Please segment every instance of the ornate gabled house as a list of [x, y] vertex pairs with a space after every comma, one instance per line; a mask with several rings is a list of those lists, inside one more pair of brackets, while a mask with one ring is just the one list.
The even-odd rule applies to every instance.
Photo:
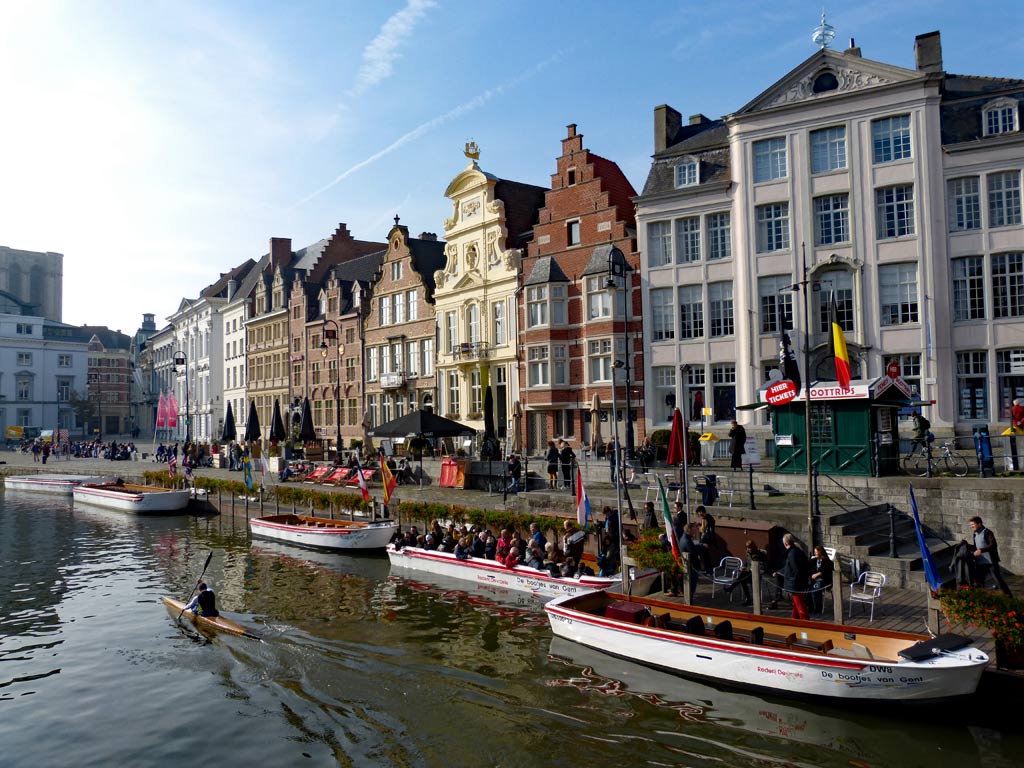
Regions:
[[666, 426], [684, 382], [675, 375], [685, 366], [688, 417], [710, 419], [712, 428], [723, 433], [734, 416], [764, 435], [768, 416], [736, 412], [737, 404], [750, 403], [777, 363], [780, 321], [795, 326], [794, 341], [809, 337], [810, 379], [835, 379], [834, 360], [828, 346], [829, 306], [832, 300], [846, 337], [854, 380], [881, 377], [890, 365], [913, 387], [915, 396], [936, 403], [927, 415], [936, 428], [964, 430], [1008, 413], [1014, 392], [1024, 393], [1024, 346], [1018, 333], [1024, 310], [1024, 242], [1020, 198], [1024, 140], [1019, 127], [1024, 81], [954, 75], [943, 72], [939, 32], [915, 39], [915, 70], [865, 59], [854, 45], [842, 52], [822, 48], [742, 108], [719, 121], [696, 115], [686, 125], [677, 111], [665, 105], [655, 108], [655, 155], [637, 210], [644, 273], [644, 338], [649, 354], [648, 416], [653, 427]]
[[453, 215], [444, 221], [446, 264], [435, 273], [435, 311], [438, 327], [437, 363], [440, 413], [483, 432], [484, 390], [491, 386], [495, 405], [495, 423], [498, 439], [506, 439], [513, 408], [519, 397], [518, 367], [521, 353], [518, 343], [516, 297], [524, 248], [531, 237], [537, 212], [543, 203], [545, 188], [500, 179], [481, 170], [477, 162], [480, 153], [472, 142], [465, 149], [471, 163], [453, 179], [444, 193], [453, 203]]
[[83, 337], [88, 337], [88, 352], [87, 391], [88, 399], [96, 404], [95, 419], [90, 425], [89, 432], [106, 440], [131, 436], [134, 427], [130, 405], [131, 375], [131, 337], [103, 326], [81, 326], [79, 330]]
[[[408, 228], [400, 224], [397, 216], [388, 236], [388, 246], [379, 270], [372, 283], [372, 297], [363, 324], [366, 352], [366, 407], [371, 425], [376, 426], [415, 410], [433, 406], [436, 400], [435, 355], [436, 323], [434, 313], [434, 274], [445, 267], [445, 246], [433, 233], [421, 233], [418, 238], [410, 237]], [[346, 369], [346, 383], [351, 373]]]
[[[627, 450], [643, 437], [643, 404], [644, 360], [641, 331], [639, 254], [636, 249], [633, 187], [615, 163], [586, 150], [574, 123], [562, 141], [562, 151], [523, 262], [523, 285], [519, 306], [520, 344], [523, 348], [523, 363], [519, 372], [524, 414], [524, 444], [530, 452], [542, 452], [551, 438], [564, 437], [585, 446], [612, 438], [611, 406], [616, 405], [620, 423], [619, 440]], [[618, 359], [625, 367], [616, 377], [615, 399], [612, 395], [612, 363]], [[594, 418], [608, 423], [602, 430]]]

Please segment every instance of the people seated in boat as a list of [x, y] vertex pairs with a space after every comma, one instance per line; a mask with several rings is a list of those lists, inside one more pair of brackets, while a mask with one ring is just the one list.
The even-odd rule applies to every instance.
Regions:
[[574, 578], [577, 574], [576, 562], [572, 557], [567, 557], [560, 567], [560, 575], [564, 578]]
[[453, 553], [458, 542], [458, 538], [456, 537], [454, 525], [450, 525], [447, 530], [446, 530], [442, 539], [440, 549], [447, 553]]
[[535, 540], [531, 539], [528, 545], [528, 551], [525, 564], [529, 567], [539, 569], [543, 568], [545, 554], [543, 549]]
[[517, 547], [512, 547], [503, 561], [504, 565], [509, 568], [514, 568], [519, 565], [519, 551]]
[[216, 600], [214, 591], [204, 581], [198, 581], [198, 592], [186, 606], [184, 610], [190, 610], [196, 615], [212, 618], [219, 616], [216, 606]]
[[530, 538], [538, 544], [542, 550], [547, 543], [547, 540], [540, 528], [540, 527], [536, 522], [530, 524]]
[[509, 552], [511, 535], [508, 529], [502, 529], [500, 535], [497, 540], [496, 558], [503, 561]]
[[819, 545], [814, 547], [813, 556], [810, 561], [810, 585], [809, 600], [810, 604], [809, 608], [811, 615], [823, 614], [824, 592], [832, 587], [833, 581], [834, 565], [823, 546]]
[[752, 604], [752, 562], [756, 561], [762, 563], [762, 569], [766, 567], [768, 558], [766, 552], [757, 547], [755, 542], [748, 540], [745, 544], [745, 561], [744, 566], [735, 580], [724, 588], [727, 593], [731, 593], [735, 588], [739, 587], [743, 596], [743, 605], [748, 606]]
[[526, 542], [519, 533], [517, 529], [512, 528], [510, 534], [510, 549], [515, 547], [518, 551], [521, 564], [525, 562], [525, 557], [527, 550], [527, 546]]
[[461, 538], [455, 547], [454, 552], [456, 559], [463, 560], [469, 560], [472, 556], [472, 543], [470, 538], [468, 535]]
[[426, 534], [424, 538], [424, 542], [423, 549], [429, 551], [435, 551], [438, 547], [437, 542], [433, 533], [432, 532]]
[[405, 544], [405, 534], [402, 530], [400, 524], [396, 529], [389, 541], [389, 543], [395, 547], [395, 549], [401, 549]]
[[562, 549], [566, 556], [572, 556], [577, 562], [582, 559], [585, 545], [586, 532], [579, 529], [574, 520], [565, 520], [563, 524], [564, 535], [563, 536]]
[[805, 599], [810, 575], [809, 564], [807, 556], [796, 542], [792, 533], [786, 533], [783, 537], [783, 544], [787, 552], [786, 560], [782, 570], [774, 574], [783, 576], [783, 588], [792, 598], [792, 607], [791, 618], [805, 620], [809, 618], [807, 604]]
[[473, 538], [473, 542], [472, 553], [474, 557], [483, 558], [486, 556], [485, 551], [487, 539], [488, 535], [486, 531], [479, 531]]

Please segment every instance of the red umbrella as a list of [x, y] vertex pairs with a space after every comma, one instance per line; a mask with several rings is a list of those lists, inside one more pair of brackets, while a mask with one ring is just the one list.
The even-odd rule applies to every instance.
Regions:
[[668, 444], [667, 465], [673, 465], [682, 464], [685, 460], [685, 445], [686, 437], [683, 424], [682, 416], [679, 408], [675, 408], [673, 412], [670, 435]]

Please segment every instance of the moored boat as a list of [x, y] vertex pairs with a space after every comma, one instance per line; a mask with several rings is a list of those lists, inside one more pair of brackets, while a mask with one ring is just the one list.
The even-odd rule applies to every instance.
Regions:
[[186, 603], [166, 596], [161, 599], [169, 611], [182, 618], [190, 621], [199, 628], [207, 628], [259, 640], [259, 635], [250, 631], [243, 626], [226, 618], [222, 615], [212, 617], [197, 615], [189, 611], [184, 611]]
[[192, 492], [188, 489], [167, 489], [151, 486], [117, 483], [85, 483], [73, 488], [74, 504], [83, 504], [139, 514], [149, 514], [182, 511], [188, 504]]
[[250, 528], [253, 535], [262, 538], [286, 542], [302, 546], [333, 550], [380, 549], [384, 548], [398, 529], [398, 522], [391, 520], [367, 521], [337, 520], [311, 516], [284, 514], [251, 519]]
[[769, 617], [602, 592], [554, 600], [545, 606], [553, 632], [557, 636], [652, 667], [688, 677], [707, 679], [730, 686], [758, 689], [784, 695], [849, 701], [934, 703], [974, 693], [989, 657], [960, 635], [926, 636], [892, 631]]
[[426, 550], [413, 547], [396, 548], [389, 544], [387, 551], [392, 566], [430, 573], [502, 588], [536, 594], [541, 597], [566, 596], [578, 595], [606, 589], [618, 583], [618, 577], [583, 576], [570, 578], [554, 577], [547, 571], [520, 565], [511, 569], [498, 561], [481, 558], [471, 558], [460, 561], [454, 554], [436, 550]]
[[7, 476], [4, 480], [5, 489], [16, 491], [43, 493], [58, 495], [72, 495], [73, 489], [84, 483], [101, 483], [114, 482], [116, 478], [106, 476], [51, 474], [36, 474], [32, 475]]

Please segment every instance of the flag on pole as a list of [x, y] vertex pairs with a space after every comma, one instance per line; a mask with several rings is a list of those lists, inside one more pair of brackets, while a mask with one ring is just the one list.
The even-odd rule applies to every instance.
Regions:
[[793, 328], [791, 323], [786, 317], [781, 301], [778, 306], [778, 321], [780, 333], [779, 352], [779, 363], [783, 378], [792, 381], [798, 392], [801, 386], [801, 374], [792, 345], [791, 338], [789, 332]]
[[921, 525], [915, 496], [911, 485], [909, 492], [915, 527], [919, 545], [921, 551], [926, 578], [932, 591], [938, 592], [942, 585], [942, 580], [939, 575], [931, 556], [930, 551], [926, 545], [925, 539]]
[[355, 458], [355, 467], [356, 475], [359, 487], [364, 501], [369, 502], [371, 497], [366, 480], [361, 466], [357, 458]]
[[177, 426], [178, 410], [178, 405], [174, 392], [168, 389], [168, 396], [166, 405], [167, 411], [167, 417], [166, 426], [169, 428], [174, 428]]
[[161, 389], [157, 407], [155, 428], [165, 428], [167, 425], [167, 402], [164, 395], [164, 393]]
[[169, 475], [172, 479], [176, 477], [177, 463], [177, 457], [171, 452], [168, 462], [168, 467]]
[[250, 491], [252, 491], [254, 487], [254, 482], [253, 478], [251, 460], [249, 455], [245, 454], [242, 458], [243, 472], [245, 486]]
[[584, 486], [581, 468], [577, 464], [576, 473], [576, 508], [577, 522], [586, 529], [589, 523], [589, 519], [591, 515], [591, 506], [587, 495]]
[[676, 539], [672, 516], [668, 505], [667, 494], [660, 476], [656, 476], [662, 501], [662, 513], [667, 536], [674, 559], [679, 562], [681, 557], [678, 543]]
[[838, 307], [833, 293], [830, 300], [830, 316], [831, 330], [830, 337], [832, 350], [835, 360], [835, 365], [837, 380], [841, 387], [845, 389], [849, 387], [851, 378], [850, 363], [843, 330], [839, 322]]
[[261, 455], [260, 459], [261, 485], [266, 489], [266, 475], [269, 470], [269, 462], [267, 457], [265, 453]]
[[388, 504], [393, 493], [397, 485], [397, 482], [387, 464], [383, 451], [382, 449], [379, 453], [383, 485], [384, 504]]
[[183, 458], [183, 462], [185, 477], [186, 481], [191, 482], [193, 481], [193, 470], [191, 462], [187, 456]]

